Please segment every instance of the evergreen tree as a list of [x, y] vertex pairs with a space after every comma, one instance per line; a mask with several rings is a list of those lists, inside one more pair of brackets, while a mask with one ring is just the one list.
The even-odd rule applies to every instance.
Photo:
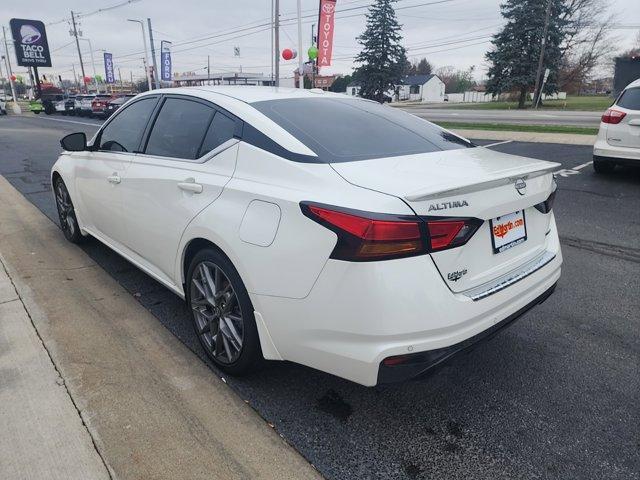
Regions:
[[407, 73], [409, 75], [427, 75], [433, 73], [433, 67], [429, 61], [425, 58], [421, 58], [417, 63], [410, 63]]
[[361, 84], [360, 96], [381, 102], [384, 98], [384, 94], [398, 84], [402, 78], [408, 62], [405, 48], [400, 44], [402, 37], [400, 33], [401, 27], [397, 20], [393, 4], [397, 0], [376, 0], [366, 15], [367, 21], [365, 32], [357, 38], [363, 48], [354, 61], [360, 65], [355, 71], [354, 76]]
[[[542, 46], [547, 2], [538, 0], [506, 0], [501, 6], [501, 14], [508, 21], [501, 31], [494, 36], [492, 41], [494, 48], [484, 56], [491, 64], [488, 73], [487, 92], [496, 94], [518, 91], [518, 108], [524, 108], [528, 93], [534, 89], [539, 57]], [[565, 7], [563, 0], [546, 0], [551, 2], [551, 13], [546, 42], [542, 72], [549, 67], [550, 73], [543, 93], [552, 93], [557, 91], [557, 74], [562, 55], [560, 46], [565, 34], [566, 23], [563, 14]]]

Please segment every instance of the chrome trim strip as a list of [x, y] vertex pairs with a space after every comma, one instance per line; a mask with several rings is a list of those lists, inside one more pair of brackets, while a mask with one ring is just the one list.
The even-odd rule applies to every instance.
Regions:
[[473, 288], [461, 293], [475, 301], [480, 300], [496, 293], [514, 284], [532, 274], [552, 261], [557, 255], [546, 250], [542, 255], [529, 262], [515, 272], [508, 273], [489, 283]]

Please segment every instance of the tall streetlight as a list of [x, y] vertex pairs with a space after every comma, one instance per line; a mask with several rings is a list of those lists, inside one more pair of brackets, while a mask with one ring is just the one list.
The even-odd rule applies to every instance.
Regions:
[[92, 45], [90, 39], [86, 38], [78, 38], [78, 40], [87, 41], [89, 45], [90, 53], [91, 60], [94, 78], [94, 80], [96, 87], [97, 92], [100, 93], [98, 83], [96, 77], [97, 76], [95, 63]]
[[144, 49], [144, 66], [147, 78], [148, 86], [148, 90], [153, 90], [150, 71], [147, 67], [148, 63], [148, 51], [146, 42], [146, 38], [143, 21], [134, 19], [127, 19], [127, 21], [139, 23], [141, 27]]

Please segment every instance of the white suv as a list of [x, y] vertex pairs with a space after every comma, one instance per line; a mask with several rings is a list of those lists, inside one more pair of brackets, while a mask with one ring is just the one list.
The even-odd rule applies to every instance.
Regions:
[[596, 172], [601, 173], [609, 173], [618, 165], [627, 164], [640, 165], [640, 78], [630, 84], [625, 88], [611, 107], [603, 114], [596, 142], [594, 146], [593, 165]]

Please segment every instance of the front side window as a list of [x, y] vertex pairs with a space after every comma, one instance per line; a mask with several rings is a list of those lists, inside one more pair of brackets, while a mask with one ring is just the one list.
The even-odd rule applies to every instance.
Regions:
[[621, 95], [616, 104], [621, 107], [633, 110], [640, 110], [640, 87], [636, 88], [630, 88], [624, 91]]
[[201, 156], [213, 150], [227, 141], [233, 138], [235, 132], [236, 124], [235, 120], [220, 112], [217, 112], [206, 134], [199, 156]]
[[175, 98], [168, 98], [164, 103], [156, 120], [150, 135], [145, 152], [145, 154], [186, 159], [196, 159], [215, 110], [209, 106], [199, 102]]
[[137, 150], [148, 121], [157, 102], [157, 97], [147, 97], [136, 102], [119, 111], [112, 121], [107, 124], [100, 134], [99, 150], [129, 152], [133, 152]]
[[255, 102], [251, 105], [290, 133], [316, 154], [320, 162], [327, 163], [341, 162], [407, 155], [473, 147], [473, 144], [415, 116], [395, 108], [368, 101], [325, 97], [326, 98], [298, 98]]

